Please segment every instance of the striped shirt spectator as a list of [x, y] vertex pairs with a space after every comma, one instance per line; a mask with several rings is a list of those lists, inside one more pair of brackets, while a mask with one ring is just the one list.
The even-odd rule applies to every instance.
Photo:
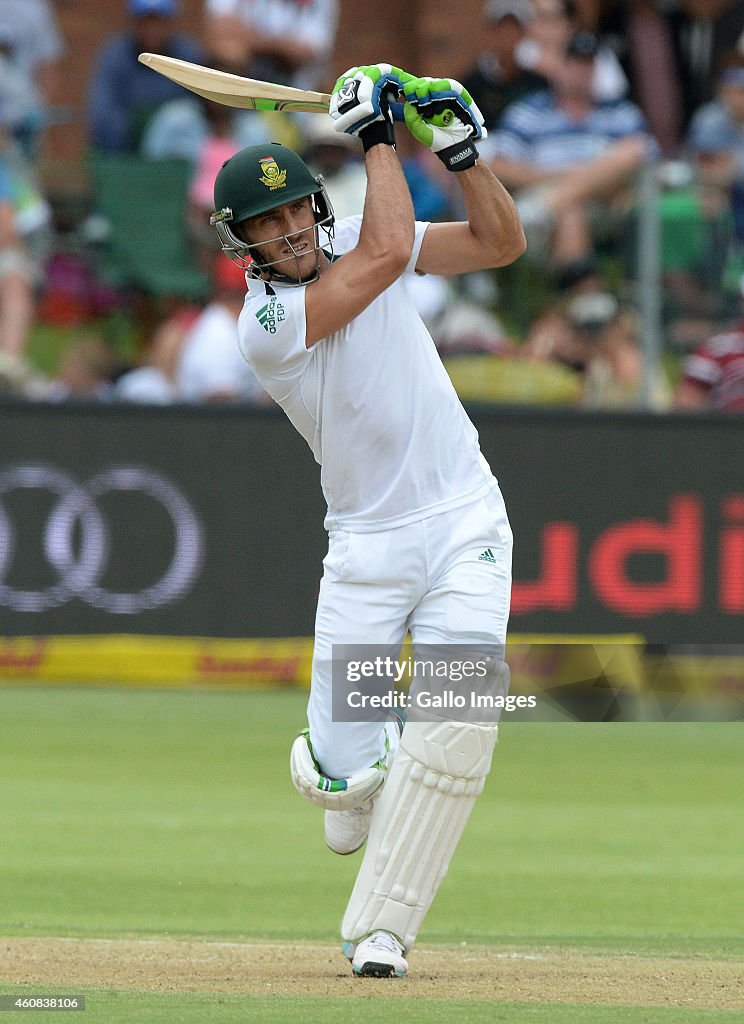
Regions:
[[[575, 33], [565, 47], [563, 62], [556, 73], [551, 87], [507, 107], [497, 129], [480, 150], [496, 175], [508, 189], [519, 190], [518, 204], [531, 255], [541, 261], [549, 258], [558, 268], [592, 257], [595, 228], [606, 232], [618, 218], [605, 215], [608, 209], [622, 217], [622, 210], [611, 208], [643, 163], [659, 149], [647, 131], [645, 119], [637, 106], [623, 99], [600, 102], [595, 99], [593, 89], [599, 43], [596, 37], [584, 31]], [[597, 200], [602, 202], [601, 217], [591, 216]]]
[[488, 153], [489, 157], [498, 156], [551, 170], [561, 169], [592, 160], [602, 155], [615, 142], [632, 135], [643, 134], [646, 130], [645, 120], [639, 108], [629, 101], [619, 100], [595, 104], [581, 121], [573, 119], [562, 108], [555, 94], [549, 90], [544, 90], [514, 104], [505, 111], [497, 130], [491, 137]]
[[735, 329], [715, 336], [707, 341], [685, 360], [683, 370], [683, 379], [677, 394], [677, 406], [683, 408], [704, 408], [735, 413], [744, 413], [744, 323]]

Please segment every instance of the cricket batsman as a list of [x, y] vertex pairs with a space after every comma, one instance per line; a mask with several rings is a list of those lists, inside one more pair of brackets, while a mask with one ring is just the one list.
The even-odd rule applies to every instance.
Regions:
[[[224, 163], [215, 183], [214, 224], [225, 252], [247, 271], [248, 291], [239, 324], [239, 347], [261, 383], [306, 440], [320, 466], [329, 544], [318, 601], [308, 724], [293, 745], [290, 760], [292, 781], [303, 796], [324, 807], [325, 840], [335, 854], [349, 854], [368, 843], [341, 927], [343, 950], [357, 976], [404, 976], [409, 954], [490, 768], [497, 725], [450, 720], [410, 721], [401, 729], [391, 721], [336, 721], [332, 712], [331, 671], [334, 645], [372, 644], [398, 652], [409, 630], [416, 645], [505, 644], [510, 597], [512, 536], [501, 493], [470, 423], [405, 286], [409, 274], [455, 275], [510, 264], [526, 250], [524, 234], [512, 199], [478, 155], [476, 141], [485, 135], [482, 116], [470, 96], [456, 80], [417, 78], [385, 63], [352, 68], [335, 83], [330, 110], [336, 131], [359, 137], [365, 153], [367, 189], [363, 215], [336, 223], [324, 186], [293, 151], [275, 143], [246, 148]], [[448, 223], [417, 223], [396, 150], [391, 103], [402, 94], [407, 130], [436, 153], [459, 183], [468, 220]]]

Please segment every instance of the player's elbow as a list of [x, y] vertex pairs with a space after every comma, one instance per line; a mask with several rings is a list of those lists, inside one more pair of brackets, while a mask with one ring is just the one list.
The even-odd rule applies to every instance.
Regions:
[[405, 271], [410, 260], [413, 246], [413, 238], [409, 239], [388, 240], [385, 245], [377, 249], [373, 258], [373, 264], [377, 275], [386, 282], [391, 283], [399, 278]]
[[522, 256], [527, 251], [527, 242], [523, 228], [520, 224], [508, 242], [500, 258], [500, 262], [495, 266], [505, 266], [514, 262]]
[[496, 244], [492, 244], [488, 249], [488, 253], [485, 261], [487, 268], [497, 268], [507, 266], [513, 263], [523, 255], [527, 248], [527, 242], [522, 228], [519, 224], [507, 238], [503, 238]]

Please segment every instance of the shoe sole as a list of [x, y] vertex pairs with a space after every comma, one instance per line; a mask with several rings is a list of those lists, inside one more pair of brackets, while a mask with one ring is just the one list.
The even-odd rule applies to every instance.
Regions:
[[326, 839], [326, 845], [329, 850], [335, 854], [342, 856], [347, 856], [357, 852], [363, 847], [367, 840], [366, 836], [359, 845], [353, 849], [349, 850], [343, 850], [335, 849]]
[[353, 972], [356, 976], [363, 977], [374, 977], [378, 978], [401, 977], [404, 975], [396, 971], [393, 965], [384, 963], [367, 961], [359, 968], [353, 967]]

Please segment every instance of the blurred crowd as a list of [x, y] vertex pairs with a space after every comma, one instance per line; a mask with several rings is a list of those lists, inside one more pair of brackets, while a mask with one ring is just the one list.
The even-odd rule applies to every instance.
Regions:
[[[554, 403], [601, 409], [709, 409], [744, 413], [744, 3], [720, 0], [486, 0], [480, 12], [479, 56], [460, 78], [483, 112], [488, 132], [480, 152], [517, 200], [528, 240], [528, 253], [510, 269], [452, 280], [430, 277], [411, 279], [413, 297], [463, 398], [484, 401]], [[73, 224], [61, 222], [41, 183], [39, 158], [46, 129], [60, 117], [59, 80], [66, 49], [50, 0], [0, 0], [0, 392], [48, 401], [269, 402], [237, 350], [236, 335], [245, 277], [220, 252], [208, 222], [214, 178], [223, 161], [243, 146], [273, 140], [293, 146], [325, 180], [338, 218], [361, 212], [366, 178], [357, 141], [336, 133], [327, 117], [236, 110], [197, 97], [137, 62], [140, 51], [159, 53], [268, 81], [329, 90], [340, 0], [203, 0], [204, 15], [198, 36], [178, 31], [179, 0], [123, 0], [128, 27], [105, 40], [93, 63], [86, 113], [92, 184], [90, 209]], [[458, 194], [442, 164], [399, 132], [399, 149], [419, 220], [460, 218]], [[53, 360], [35, 360], [33, 340], [41, 325], [61, 339]], [[650, 323], [642, 287], [650, 266], [658, 274], [657, 323]], [[120, 325], [122, 312], [131, 319], [134, 344], [120, 346], [110, 338], [112, 320]], [[641, 250], [649, 217], [658, 224], [658, 250], [650, 263]], [[170, 212], [162, 197], [182, 187], [182, 200]], [[649, 358], [649, 336], [661, 334], [660, 358]], [[136, 165], [140, 194], [132, 194]]]

